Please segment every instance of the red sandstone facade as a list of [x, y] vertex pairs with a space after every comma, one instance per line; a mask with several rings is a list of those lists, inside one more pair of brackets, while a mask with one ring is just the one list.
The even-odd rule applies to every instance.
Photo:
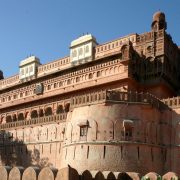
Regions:
[[171, 36], [167, 34], [165, 15], [158, 11], [153, 17], [151, 31], [143, 34], [132, 34], [98, 46], [94, 37], [90, 35], [86, 35], [72, 42], [70, 56], [52, 62], [41, 66], [39, 59], [35, 57], [31, 57], [20, 63], [20, 74], [4, 79], [0, 72], [0, 117], [1, 143], [1, 165], [20, 165], [25, 167], [33, 165], [41, 167], [48, 166], [60, 169], [65, 168], [69, 165], [80, 174], [86, 171], [136, 172], [142, 174], [154, 171], [161, 175], [172, 170], [180, 175], [180, 100], [179, 96], [180, 84], [180, 50], [177, 45], [173, 43]]

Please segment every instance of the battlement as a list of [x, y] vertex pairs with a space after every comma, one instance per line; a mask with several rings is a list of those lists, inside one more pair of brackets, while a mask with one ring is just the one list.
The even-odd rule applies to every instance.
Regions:
[[[98, 180], [107, 180], [111, 179], [116, 180], [146, 180], [155, 180], [159, 179], [166, 180], [178, 180], [179, 176], [174, 172], [168, 172], [165, 174], [159, 175], [159, 174], [155, 172], [151, 172], [142, 174], [140, 174], [137, 172], [121, 172], [101, 171], [96, 170], [92, 171], [86, 170], [82, 172], [79, 172], [75, 169], [69, 166], [59, 170], [51, 167], [46, 167], [42, 168], [34, 166], [35, 167], [27, 167], [27, 168], [15, 166], [16, 167], [1, 166], [0, 169], [1, 176], [2, 180], [6, 180], [8, 178], [9, 180], [13, 180], [15, 178], [19, 180], [22, 178], [22, 180], [74, 180], [80, 180], [78, 179], [85, 180], [93, 180], [91, 179]], [[48, 178], [47, 176], [48, 173]]]

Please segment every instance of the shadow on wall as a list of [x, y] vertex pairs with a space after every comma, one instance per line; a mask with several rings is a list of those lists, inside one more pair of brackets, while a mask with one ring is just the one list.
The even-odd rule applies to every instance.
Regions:
[[22, 167], [35, 166], [41, 168], [49, 166], [50, 167], [52, 167], [52, 165], [49, 161], [49, 158], [47, 157], [40, 158], [40, 154], [39, 150], [35, 148], [32, 150], [28, 150], [27, 145], [22, 141], [17, 139], [13, 139], [13, 138], [12, 134], [3, 130], [1, 130], [0, 133], [0, 165], [7, 166], [24, 166]]

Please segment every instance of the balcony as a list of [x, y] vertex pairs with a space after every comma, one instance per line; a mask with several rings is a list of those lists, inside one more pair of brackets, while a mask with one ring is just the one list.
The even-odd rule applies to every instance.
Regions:
[[67, 117], [67, 113], [61, 113], [63, 114], [49, 116], [41, 117], [28, 120], [24, 120], [20, 121], [12, 122], [4, 124], [1, 124], [0, 126], [0, 130], [10, 129], [22, 127], [33, 126], [37, 125], [41, 125], [48, 124], [56, 122], [56, 123], [60, 123], [65, 121]]

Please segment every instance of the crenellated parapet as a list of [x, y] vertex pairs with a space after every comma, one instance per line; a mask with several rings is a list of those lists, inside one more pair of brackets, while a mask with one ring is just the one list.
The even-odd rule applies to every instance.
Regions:
[[7, 180], [7, 178], [10, 180], [14, 180], [15, 177], [16, 179], [17, 180], [21, 180], [19, 179], [26, 180], [80, 180], [78, 179], [87, 180], [107, 180], [111, 179], [118, 180], [141, 180], [139, 179], [146, 180], [150, 180], [148, 179], [155, 180], [161, 179], [164, 180], [178, 180], [179, 178], [177, 174], [173, 172], [168, 172], [165, 174], [160, 175], [154, 172], [152, 172], [140, 174], [136, 172], [121, 172], [101, 171], [95, 171], [97, 170], [92, 171], [86, 170], [82, 172], [77, 172], [79, 171], [69, 166], [65, 168], [59, 170], [51, 167], [40, 168], [35, 166], [36, 167], [29, 167], [25, 168], [21, 167], [9, 167], [5, 166], [5, 167], [1, 166], [0, 169], [1, 176], [2, 180]]

